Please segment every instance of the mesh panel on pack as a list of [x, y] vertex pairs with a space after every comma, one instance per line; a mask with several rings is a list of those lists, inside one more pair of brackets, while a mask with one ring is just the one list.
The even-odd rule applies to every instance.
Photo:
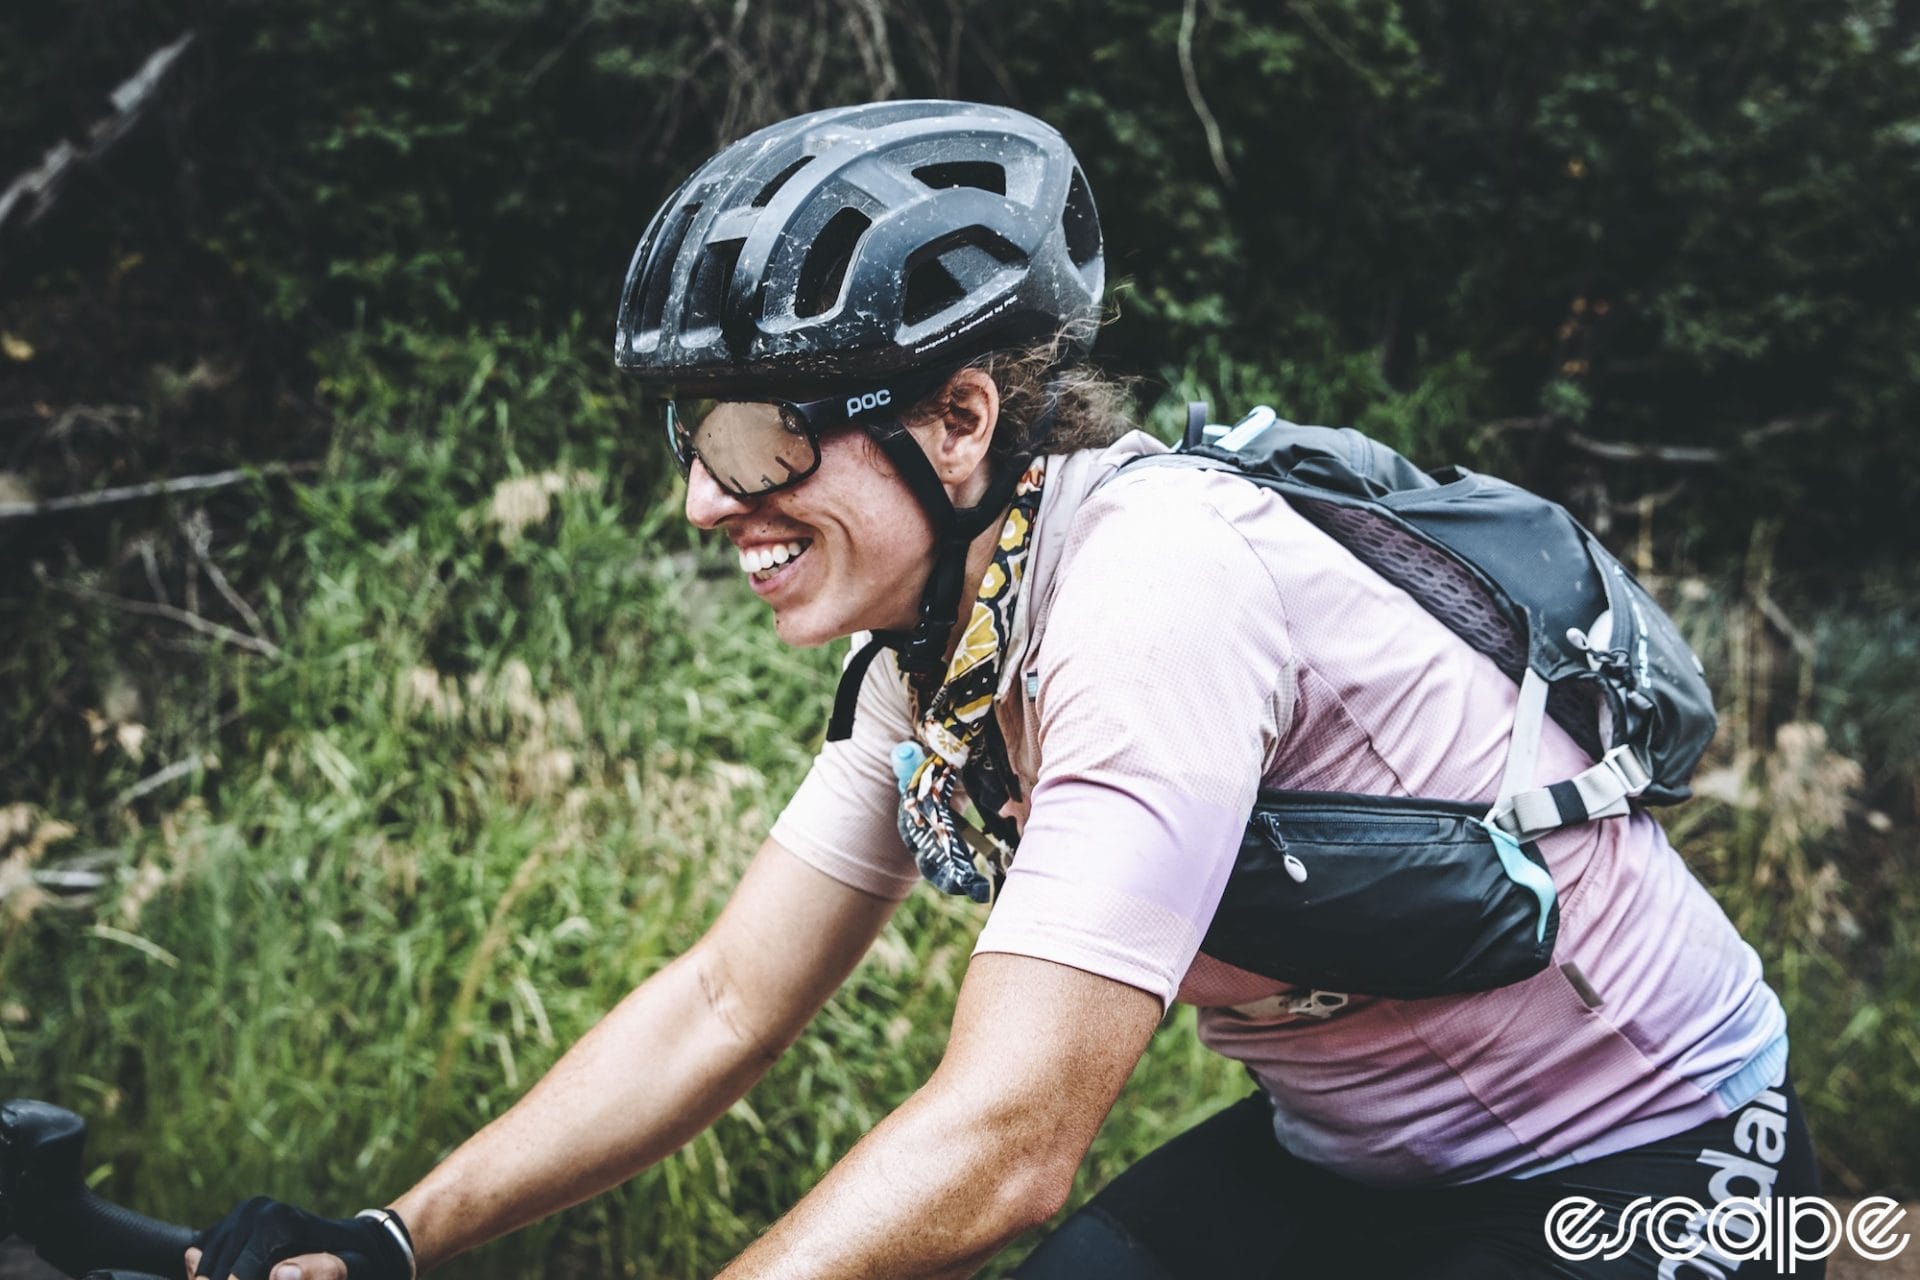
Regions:
[[1598, 760], [1606, 751], [1599, 729], [1602, 699], [1598, 684], [1584, 681], [1561, 680], [1551, 685], [1546, 704], [1546, 714], [1566, 730], [1588, 755]]
[[1527, 638], [1516, 631], [1483, 589], [1459, 563], [1411, 534], [1362, 509], [1312, 501], [1290, 491], [1289, 500], [1375, 572], [1409, 594], [1456, 633], [1493, 660], [1502, 671], [1517, 682], [1527, 669]]
[[[1294, 493], [1287, 494], [1297, 508], [1381, 578], [1399, 587], [1458, 636], [1487, 656], [1516, 684], [1526, 673], [1526, 639], [1508, 621], [1483, 587], [1452, 558], [1368, 510], [1312, 501]], [[1548, 714], [1595, 760], [1606, 750], [1599, 740], [1599, 688], [1561, 678], [1548, 690]]]
[[[1518, 682], [1527, 670], [1527, 643], [1480, 584], [1458, 562], [1412, 534], [1364, 509], [1313, 501], [1291, 491], [1287, 495], [1299, 510], [1352, 552], [1371, 569], [1406, 592], [1443, 623], [1493, 661], [1510, 678]], [[1559, 679], [1548, 692], [1547, 711], [1595, 759], [1605, 752], [1598, 733], [1599, 690], [1584, 683]]]

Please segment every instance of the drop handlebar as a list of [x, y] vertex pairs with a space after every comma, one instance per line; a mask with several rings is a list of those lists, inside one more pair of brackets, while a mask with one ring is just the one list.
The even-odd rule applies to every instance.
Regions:
[[33, 1245], [39, 1256], [66, 1275], [93, 1280], [179, 1280], [183, 1266], [182, 1257], [194, 1233], [190, 1228], [146, 1217], [102, 1198], [87, 1188], [84, 1179], [85, 1121], [73, 1112], [43, 1102], [18, 1099], [0, 1103], [0, 1241], [15, 1233]]

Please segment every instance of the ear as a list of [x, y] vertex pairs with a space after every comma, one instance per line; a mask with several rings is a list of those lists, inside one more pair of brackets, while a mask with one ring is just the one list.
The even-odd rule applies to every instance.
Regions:
[[942, 406], [940, 414], [914, 426], [914, 432], [957, 508], [965, 508], [978, 501], [985, 490], [988, 478], [987, 456], [999, 418], [1000, 404], [998, 388], [992, 377], [979, 368], [963, 368], [951, 377], [935, 403]]

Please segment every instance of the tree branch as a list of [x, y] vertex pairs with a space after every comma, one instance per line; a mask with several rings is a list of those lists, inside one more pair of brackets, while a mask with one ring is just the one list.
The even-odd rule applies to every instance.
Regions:
[[1676, 500], [1687, 491], [1688, 481], [1683, 478], [1662, 489], [1648, 492], [1631, 499], [1615, 500], [1611, 504], [1613, 514], [1646, 519], [1654, 512]]
[[195, 517], [182, 522], [182, 530], [186, 534], [188, 543], [201, 568], [215, 588], [240, 617], [245, 620], [250, 631], [257, 637], [265, 638], [265, 629], [258, 615], [233, 587], [223, 572], [211, 557], [211, 527], [203, 511], [195, 511]]
[[1228, 164], [1219, 127], [1202, 94], [1193, 57], [1193, 38], [1197, 20], [1197, 0], [1185, 0], [1177, 44], [1177, 53], [1187, 97], [1204, 130], [1213, 164], [1226, 187], [1233, 188], [1237, 183]]
[[884, 99], [891, 96], [900, 81], [898, 69], [891, 46], [885, 12], [878, 0], [853, 0], [849, 7], [852, 11], [846, 15], [846, 29], [852, 37], [874, 99]]
[[313, 471], [318, 463], [304, 462], [291, 464], [277, 464], [255, 469], [240, 469], [113, 488], [28, 502], [0, 502], [0, 521], [23, 519], [66, 511], [92, 508], [176, 493], [199, 492], [233, 486], [258, 477]]
[[215, 767], [215, 760], [211, 754], [194, 753], [159, 770], [139, 780], [121, 791], [110, 803], [110, 808], [121, 808], [180, 778], [187, 777], [199, 769]]
[[283, 656], [282, 650], [270, 641], [238, 631], [169, 605], [151, 604], [56, 580], [46, 573], [44, 567], [35, 565], [35, 577], [46, 587], [87, 601], [106, 605], [126, 612], [161, 618], [178, 623], [209, 637], [264, 656], [277, 659]]
[[[1735, 454], [1754, 450], [1773, 438], [1796, 432], [1821, 428], [1831, 422], [1836, 414], [1830, 410], [1804, 415], [1780, 417], [1742, 432], [1731, 447], [1662, 444], [1613, 441], [1596, 438], [1568, 427], [1561, 433], [1566, 443], [1578, 451], [1605, 461], [1648, 462], [1680, 466], [1716, 466], [1728, 462]], [[1476, 434], [1476, 443], [1515, 430], [1550, 430], [1563, 427], [1563, 421], [1547, 413], [1535, 416], [1503, 418], [1482, 426]]]
[[5, 233], [16, 219], [20, 230], [30, 230], [45, 218], [74, 174], [87, 162], [98, 161], [130, 133], [154, 98], [172, 68], [196, 38], [191, 30], [150, 55], [138, 71], [114, 89], [110, 96], [113, 112], [90, 127], [84, 149], [62, 140], [47, 151], [39, 165], [20, 175], [0, 193], [0, 234]]
[[1567, 443], [1578, 451], [1608, 461], [1639, 462], [1656, 462], [1674, 465], [1715, 465], [1726, 461], [1727, 451], [1712, 447], [1604, 441], [1570, 429], [1563, 435]]

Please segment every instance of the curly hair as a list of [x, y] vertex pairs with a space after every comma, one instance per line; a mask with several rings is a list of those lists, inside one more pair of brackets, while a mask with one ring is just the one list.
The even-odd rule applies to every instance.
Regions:
[[[1087, 335], [1084, 326], [1070, 326], [1039, 342], [980, 355], [962, 367], [982, 369], [994, 380], [1000, 396], [1000, 417], [988, 456], [996, 470], [1013, 458], [1041, 452], [1062, 453], [1106, 447], [1133, 429], [1131, 380], [1110, 376], [1087, 364], [1063, 358], [1063, 353], [1084, 348]], [[905, 417], [910, 421], [943, 413], [944, 386], [921, 400]], [[1050, 402], [1053, 408], [1051, 424], [1042, 422]]]

